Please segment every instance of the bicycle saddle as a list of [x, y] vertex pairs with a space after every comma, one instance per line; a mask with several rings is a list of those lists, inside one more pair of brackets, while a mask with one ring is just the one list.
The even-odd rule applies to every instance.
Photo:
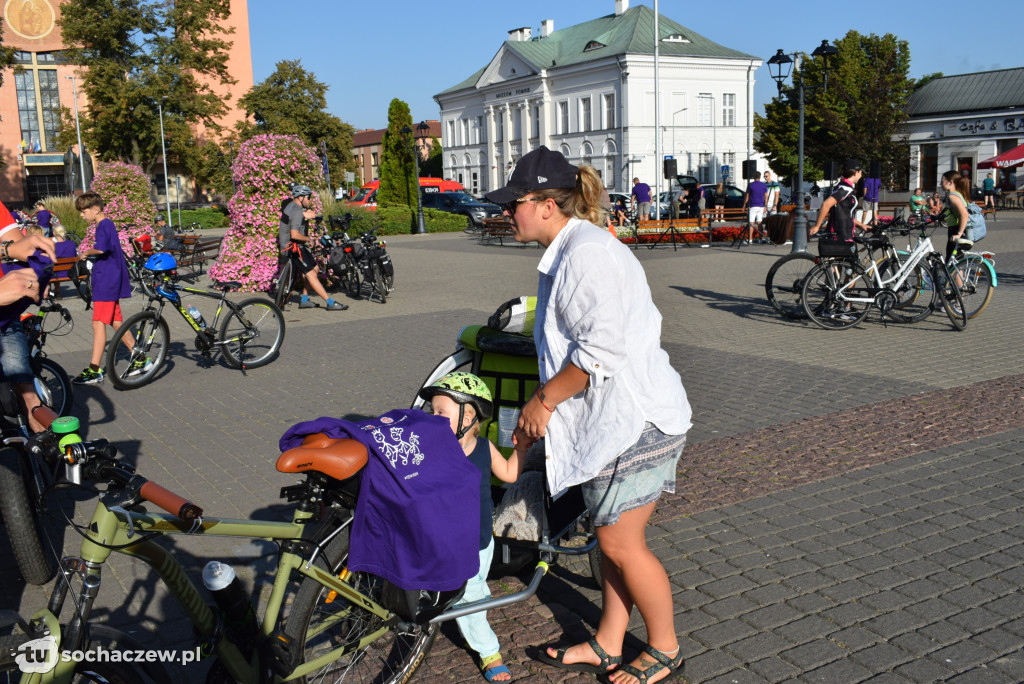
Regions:
[[233, 290], [237, 290], [242, 287], [242, 283], [235, 281], [219, 281], [215, 283], [216, 288], [222, 290], [226, 291]]
[[873, 249], [887, 245], [889, 242], [888, 237], [884, 235], [863, 235], [859, 236], [854, 236], [854, 241], [857, 243], [866, 245]]
[[283, 473], [297, 473], [311, 471], [316, 471], [338, 480], [348, 479], [361, 470], [368, 463], [368, 452], [366, 446], [354, 439], [334, 439], [319, 433], [306, 436], [301, 445], [284, 451], [277, 460], [276, 469]]

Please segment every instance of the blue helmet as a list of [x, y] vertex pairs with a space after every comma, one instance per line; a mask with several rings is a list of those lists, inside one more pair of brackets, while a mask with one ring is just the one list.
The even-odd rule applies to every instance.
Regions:
[[166, 271], [175, 270], [177, 267], [176, 259], [170, 254], [165, 252], [157, 252], [150, 256], [144, 266], [147, 270], [156, 271]]

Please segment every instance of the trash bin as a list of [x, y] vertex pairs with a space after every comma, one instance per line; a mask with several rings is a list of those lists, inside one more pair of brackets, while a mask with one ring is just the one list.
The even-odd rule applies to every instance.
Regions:
[[769, 239], [773, 244], [780, 245], [793, 239], [794, 229], [794, 216], [790, 213], [776, 213], [768, 217], [765, 222], [766, 229]]

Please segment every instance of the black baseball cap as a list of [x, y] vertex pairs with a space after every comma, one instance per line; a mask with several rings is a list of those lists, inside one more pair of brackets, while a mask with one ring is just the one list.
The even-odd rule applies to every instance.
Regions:
[[510, 173], [505, 187], [485, 194], [485, 198], [491, 202], [502, 205], [522, 197], [530, 192], [543, 189], [566, 188], [575, 188], [578, 168], [568, 162], [560, 152], [550, 150], [544, 145], [525, 155], [517, 162]]
[[856, 159], [847, 159], [844, 163], [844, 169], [848, 171], [857, 171], [862, 170], [862, 166], [860, 161]]

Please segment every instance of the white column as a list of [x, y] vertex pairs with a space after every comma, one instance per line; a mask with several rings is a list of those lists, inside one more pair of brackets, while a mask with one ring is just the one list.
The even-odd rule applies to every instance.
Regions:
[[507, 175], [508, 163], [512, 158], [511, 151], [511, 138], [513, 134], [511, 103], [506, 103], [500, 107], [499, 114], [502, 118], [503, 126], [502, 155], [504, 168], [500, 169], [500, 175], [503, 179]]
[[496, 130], [496, 118], [497, 114], [496, 107], [492, 106], [485, 107], [485, 116], [487, 136], [487, 140], [485, 146], [485, 151], [487, 162], [487, 167], [482, 170], [488, 174], [488, 183], [489, 189], [495, 189], [502, 186], [495, 184], [500, 177], [500, 170], [496, 169], [498, 165], [495, 154]]

